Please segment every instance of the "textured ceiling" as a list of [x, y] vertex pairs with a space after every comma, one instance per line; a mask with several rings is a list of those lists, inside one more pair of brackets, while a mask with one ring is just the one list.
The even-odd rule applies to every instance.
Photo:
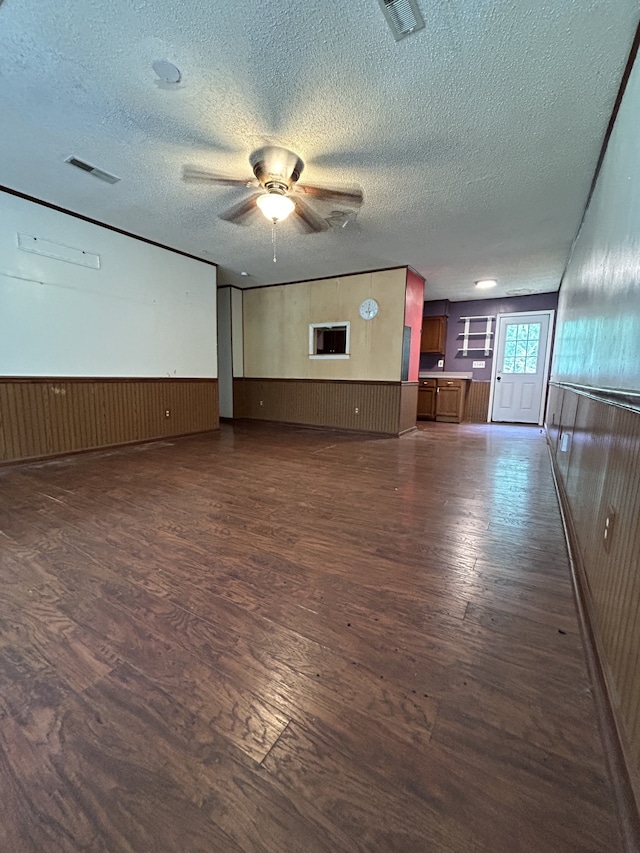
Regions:
[[[396, 44], [376, 0], [305, 2], [298, 0], [109, 0], [8, 0], [0, 5], [0, 114], [2, 118], [0, 184], [220, 264], [219, 282], [250, 286], [408, 264], [426, 278], [426, 297], [459, 300], [522, 291], [555, 291], [576, 233], [638, 19], [638, 0], [419, 0], [426, 28]], [[355, 221], [320, 234], [303, 235], [288, 221], [278, 229], [278, 263], [272, 263], [270, 225], [257, 213], [246, 228], [222, 221], [216, 216], [250, 190], [185, 183], [180, 176], [184, 164], [249, 179], [248, 154], [269, 142], [293, 149], [306, 163], [301, 183], [362, 186], [365, 199]], [[72, 154], [123, 178], [111, 186], [62, 162]], [[162, 84], [152, 67], [157, 60], [169, 60], [182, 71], [177, 85]], [[474, 292], [473, 281], [485, 277], [497, 277], [500, 286], [489, 293]], [[316, 206], [325, 218], [340, 205]]]

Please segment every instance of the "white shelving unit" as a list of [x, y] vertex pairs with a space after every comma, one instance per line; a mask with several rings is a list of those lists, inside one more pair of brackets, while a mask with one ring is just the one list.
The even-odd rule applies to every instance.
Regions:
[[[492, 352], [493, 348], [492, 344], [494, 335], [492, 328], [492, 323], [496, 316], [490, 315], [478, 315], [476, 316], [466, 316], [460, 317], [460, 321], [465, 321], [464, 331], [458, 334], [462, 337], [462, 347], [457, 349], [464, 356], [474, 352], [483, 352], [485, 356], [490, 356]], [[471, 325], [473, 321], [484, 321], [486, 327], [482, 330], [472, 330]], [[469, 344], [475, 342], [473, 338], [484, 338], [484, 346], [470, 346]]]

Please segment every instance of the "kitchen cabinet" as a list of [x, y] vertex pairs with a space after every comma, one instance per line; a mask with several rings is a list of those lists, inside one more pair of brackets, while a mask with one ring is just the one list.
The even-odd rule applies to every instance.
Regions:
[[420, 350], [422, 353], [445, 354], [447, 327], [447, 316], [435, 316], [433, 317], [423, 317], [422, 324], [421, 343]]
[[467, 381], [459, 379], [438, 379], [436, 391], [436, 406], [435, 419], [438, 421], [458, 423], [462, 421], [464, 414], [464, 408], [466, 393]]
[[417, 418], [427, 420], [435, 420], [436, 414], [437, 379], [422, 379], [419, 381], [418, 394], [418, 405]]
[[433, 374], [419, 377], [417, 420], [433, 420], [454, 423], [460, 423], [464, 417], [466, 398], [469, 382], [467, 375], [453, 372], [436, 376]]

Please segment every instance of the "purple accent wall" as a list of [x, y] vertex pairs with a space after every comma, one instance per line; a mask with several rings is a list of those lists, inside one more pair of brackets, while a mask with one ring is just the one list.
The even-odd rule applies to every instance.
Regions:
[[[444, 300], [425, 302], [423, 316], [432, 316], [448, 314], [447, 341], [444, 368], [437, 368], [437, 362], [442, 356], [426, 354], [420, 356], [420, 370], [472, 371], [474, 380], [479, 381], [489, 381], [491, 377], [493, 350], [490, 356], [486, 356], [481, 352], [470, 353], [466, 358], [458, 351], [462, 346], [462, 333], [464, 329], [464, 321], [460, 321], [461, 316], [491, 315], [495, 317], [499, 314], [543, 310], [557, 310], [558, 292], [533, 295], [457, 302], [449, 302]], [[473, 360], [485, 360], [485, 368], [472, 369]], [[472, 330], [484, 330], [484, 322], [477, 321], [472, 324]], [[484, 346], [484, 338], [476, 338], [477, 342], [474, 346]], [[495, 320], [491, 327], [495, 334]]]

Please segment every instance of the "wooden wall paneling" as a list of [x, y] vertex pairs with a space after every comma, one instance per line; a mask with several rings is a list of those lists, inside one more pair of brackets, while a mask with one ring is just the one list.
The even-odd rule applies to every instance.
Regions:
[[402, 383], [400, 391], [400, 410], [398, 430], [401, 433], [416, 427], [419, 383]]
[[[573, 434], [578, 404], [578, 398], [576, 394], [563, 394], [562, 406], [559, 417], [559, 429], [557, 453], [557, 462], [565, 484], [566, 482], [573, 442]], [[566, 433], [568, 437], [563, 443], [563, 437]]]
[[23, 424], [23, 446], [30, 452], [37, 448], [40, 442], [46, 441], [46, 405], [40, 389], [30, 383], [21, 388], [20, 405], [28, 407], [33, 414], [29, 421]]
[[[562, 392], [562, 429], [572, 428], [571, 453], [564, 453], [550, 441], [576, 538], [577, 556], [585, 577], [596, 643], [636, 800], [636, 808], [640, 807], [640, 571], [640, 413], [563, 387]], [[603, 542], [604, 522], [611, 508], [615, 513], [608, 550]]]
[[599, 527], [604, 524], [602, 501], [609, 441], [608, 437], [613, 426], [611, 422], [615, 409], [609, 406], [603, 406], [591, 398], [566, 392], [573, 398], [575, 405], [565, 400], [564, 411], [575, 411], [571, 441], [570, 454], [564, 480], [574, 523], [581, 532], [581, 545], [582, 555], [592, 592], [597, 598], [599, 578], [596, 569], [601, 543], [602, 532]]
[[465, 406], [464, 421], [475, 423], [486, 423], [488, 416], [489, 399], [491, 383], [488, 381], [471, 381], [468, 387]]
[[399, 430], [401, 387], [399, 383], [349, 382], [345, 381], [245, 378], [234, 382], [235, 413], [237, 417], [337, 428], [358, 430], [388, 434], [397, 434]]
[[546, 414], [545, 419], [548, 439], [554, 452], [556, 451], [559, 435], [559, 425], [564, 389], [558, 385], [550, 384], [548, 393]]
[[[0, 379], [0, 462], [38, 458], [96, 448], [214, 429], [218, 426], [217, 380], [166, 380], [93, 378], [84, 380], [59, 378], [8, 379]], [[168, 419], [163, 415], [167, 408], [172, 413]]]
[[[614, 430], [608, 437], [609, 445], [601, 504], [599, 534], [603, 530], [605, 517], [610, 507], [616, 511], [608, 554], [601, 545], [601, 571], [603, 579], [600, 600], [595, 603], [606, 654], [612, 670], [616, 694], [632, 754], [636, 782], [640, 785], [640, 721], [638, 717], [640, 706], [640, 497], [640, 415], [618, 407], [615, 413]], [[640, 801], [640, 787], [636, 793]], [[596, 403], [599, 408], [606, 404]]]
[[233, 382], [233, 418], [242, 418], [246, 417], [245, 400], [245, 383], [244, 378], [238, 378], [234, 377]]

